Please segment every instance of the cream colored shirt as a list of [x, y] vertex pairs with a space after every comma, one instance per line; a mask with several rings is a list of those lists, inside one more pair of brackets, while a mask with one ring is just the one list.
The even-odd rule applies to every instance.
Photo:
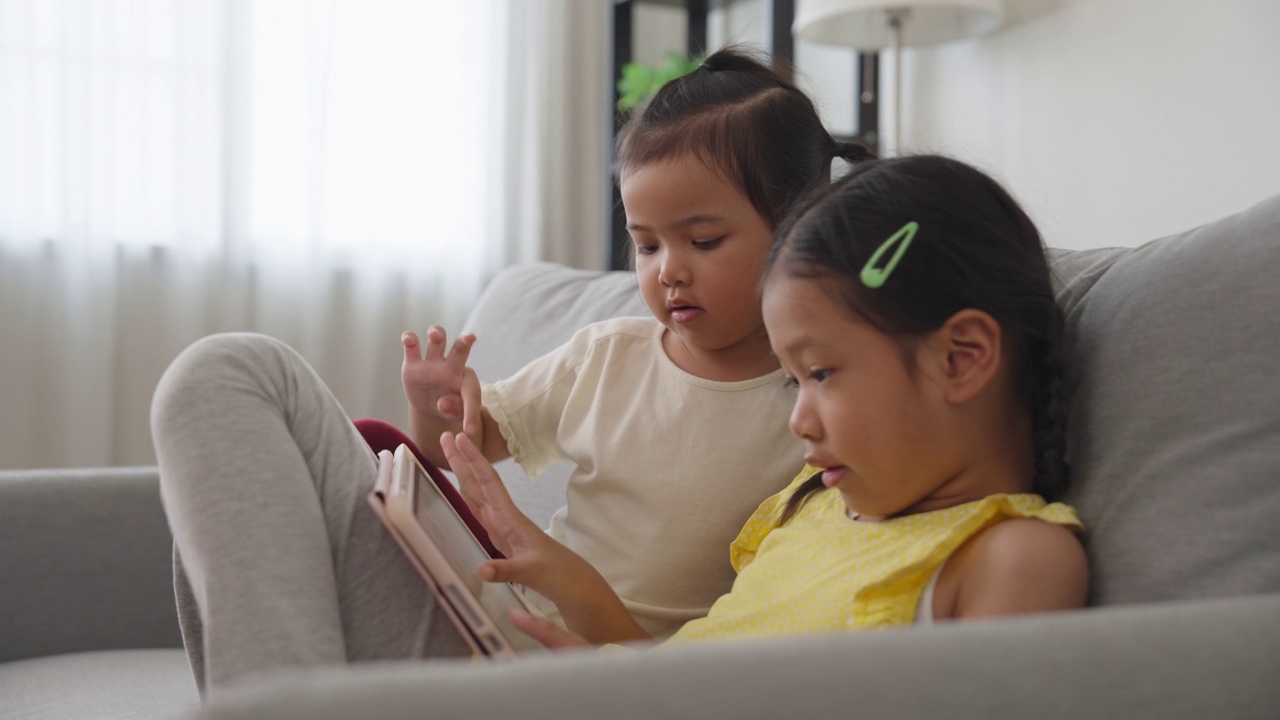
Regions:
[[553, 516], [548, 532], [598, 567], [644, 628], [659, 638], [667, 636], [688, 620], [705, 615], [713, 602], [731, 587], [735, 574], [726, 552], [741, 527], [762, 500], [785, 487], [802, 461], [802, 446], [787, 429], [794, 398], [781, 370], [743, 382], [718, 382], [696, 377], [678, 368], [662, 350], [663, 326], [654, 319], [634, 317], [605, 321], [584, 328], [562, 347], [527, 366], [508, 379], [483, 387], [483, 403], [497, 422], [513, 456], [532, 478], [556, 460], [576, 463], [567, 491], [567, 505]]

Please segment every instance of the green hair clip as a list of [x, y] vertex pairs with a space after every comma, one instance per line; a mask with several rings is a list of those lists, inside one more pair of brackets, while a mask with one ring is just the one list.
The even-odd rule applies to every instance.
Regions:
[[[880, 246], [863, 267], [860, 274], [861, 281], [868, 289], [877, 289], [882, 287], [896, 267], [915, 236], [919, 226], [916, 221], [909, 221], [885, 241]], [[897, 243], [897, 249], [887, 263], [881, 268], [876, 266], [884, 254], [890, 250]]]

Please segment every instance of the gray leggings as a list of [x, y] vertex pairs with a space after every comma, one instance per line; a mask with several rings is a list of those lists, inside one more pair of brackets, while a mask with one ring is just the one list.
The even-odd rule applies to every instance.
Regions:
[[206, 694], [269, 670], [368, 660], [468, 654], [466, 646], [365, 500], [376, 474], [375, 458], [326, 386], [300, 355], [283, 343], [261, 335], [237, 333], [214, 336], [198, 341], [177, 357], [162, 377], [153, 400], [151, 422], [159, 467], [162, 500], [175, 540], [175, 586], [181, 631], [198, 687]]

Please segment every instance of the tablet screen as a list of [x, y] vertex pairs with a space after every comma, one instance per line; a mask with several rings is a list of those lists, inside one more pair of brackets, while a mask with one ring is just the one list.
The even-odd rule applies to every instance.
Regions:
[[[516, 595], [516, 590], [506, 583], [485, 583], [477, 577], [476, 570], [480, 563], [491, 558], [418, 463], [409, 461], [415, 475], [417, 504], [414, 510], [417, 521], [486, 610], [493, 622], [517, 651], [544, 650], [540, 643], [516, 628], [510, 621], [508, 613], [510, 609], [528, 610]], [[464, 604], [454, 601], [459, 613], [467, 612]]]

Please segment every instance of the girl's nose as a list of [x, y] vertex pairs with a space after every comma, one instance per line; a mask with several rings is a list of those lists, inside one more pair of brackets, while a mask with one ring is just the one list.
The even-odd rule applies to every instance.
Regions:
[[792, 433], [799, 439], [810, 441], [820, 440], [820, 426], [802, 394], [798, 396], [789, 420], [789, 427]]
[[690, 281], [690, 274], [687, 263], [673, 253], [667, 253], [663, 260], [659, 273], [659, 280], [664, 287], [672, 287], [688, 285]]

